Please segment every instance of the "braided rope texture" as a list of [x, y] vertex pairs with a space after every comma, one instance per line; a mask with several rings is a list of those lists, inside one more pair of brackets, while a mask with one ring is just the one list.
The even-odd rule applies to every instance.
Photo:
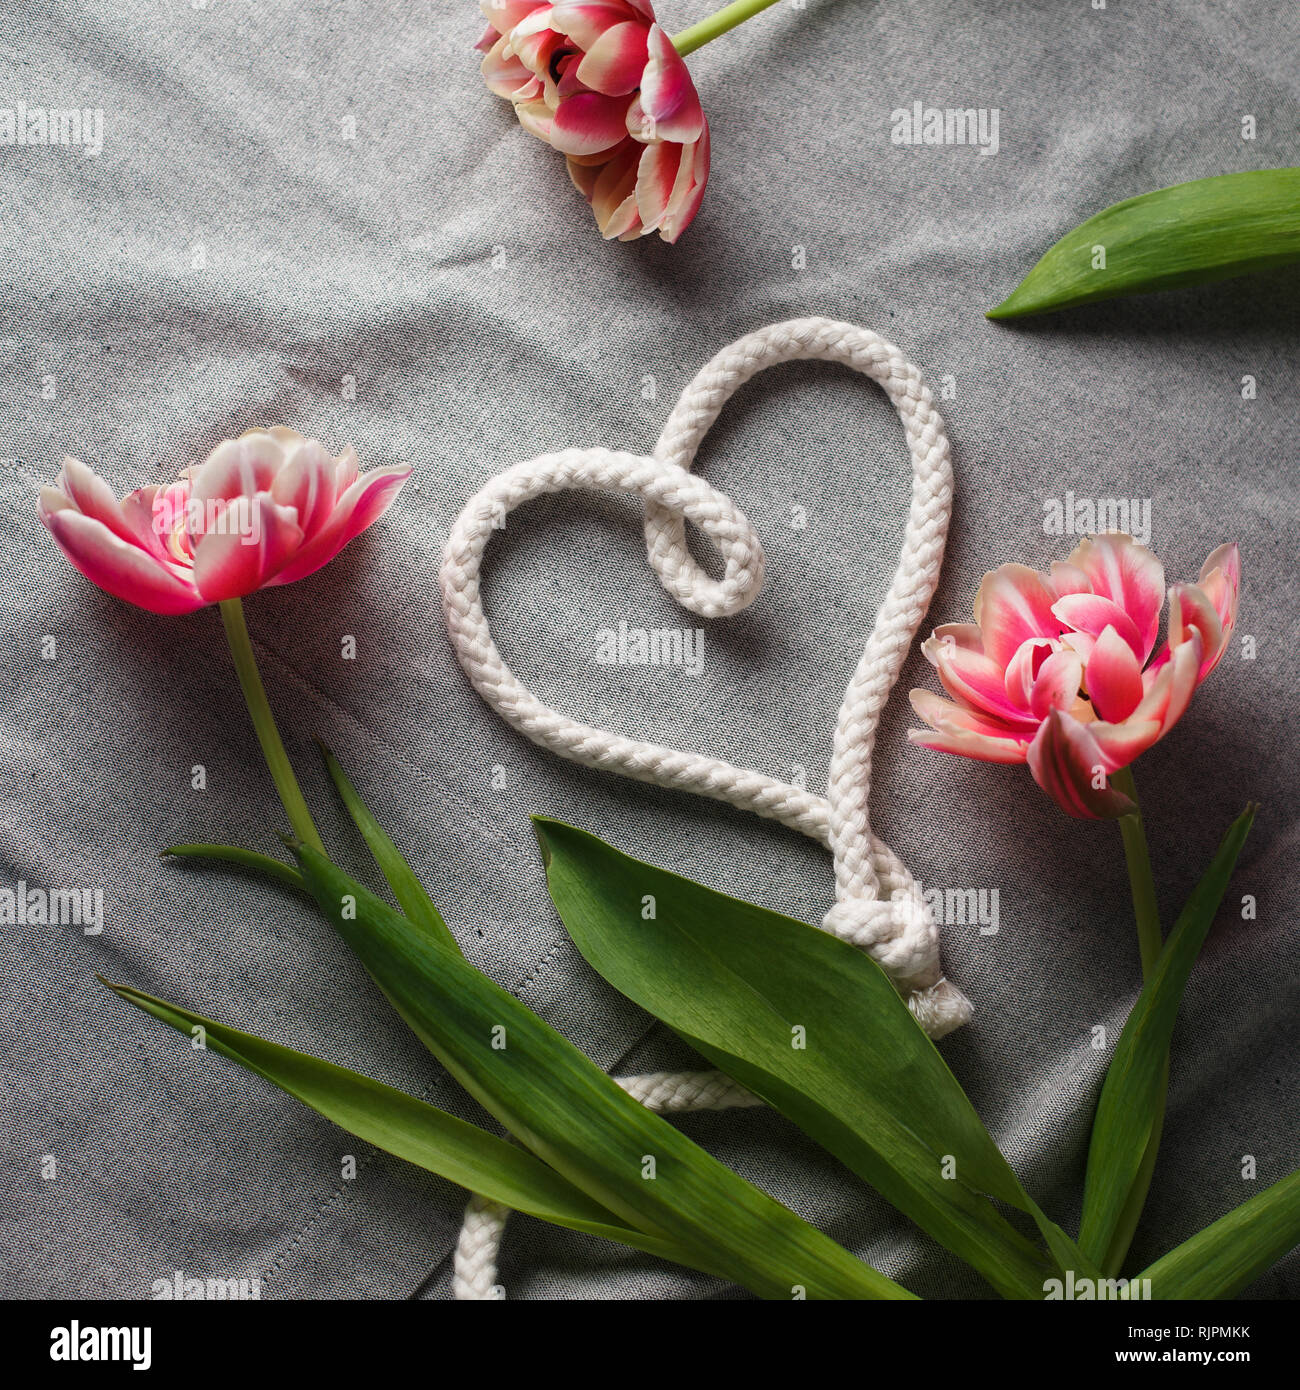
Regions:
[[[800, 318], [772, 325], [737, 340], [704, 365], [683, 391], [649, 457], [596, 448], [569, 449], [516, 464], [495, 477], [467, 503], [448, 536], [439, 576], [447, 629], [458, 660], [481, 697], [518, 733], [565, 758], [651, 783], [704, 795], [781, 822], [829, 846], [835, 863], [836, 901], [822, 921], [825, 929], [868, 952], [894, 980], [927, 1033], [938, 1038], [969, 1020], [972, 1006], [941, 972], [937, 926], [924, 908], [913, 877], [891, 849], [871, 834], [868, 809], [872, 758], [878, 722], [938, 582], [952, 508], [953, 478], [947, 432], [919, 371], [897, 348], [867, 329], [822, 318]], [[840, 362], [875, 381], [885, 392], [903, 424], [913, 475], [911, 501], [897, 568], [838, 713], [826, 797], [706, 755], [664, 747], [590, 727], [542, 704], [509, 669], [495, 644], [481, 598], [480, 575], [486, 545], [510, 512], [541, 495], [575, 489], [632, 493], [644, 501], [646, 557], [663, 585], [686, 609], [708, 619], [728, 616], [746, 609], [762, 589], [763, 546], [749, 521], [730, 499], [690, 471], [701, 441], [735, 391], [764, 368], [794, 359]], [[470, 1201], [454, 1262], [454, 1296], [465, 1299], [500, 1298], [496, 1262], [506, 1211], [476, 1196]], [[619, 1084], [656, 1111], [706, 1109], [758, 1103], [755, 1097], [716, 1072], [622, 1078]], [[686, 523], [698, 527], [723, 561], [723, 576], [715, 581], [701, 569], [686, 545]]]

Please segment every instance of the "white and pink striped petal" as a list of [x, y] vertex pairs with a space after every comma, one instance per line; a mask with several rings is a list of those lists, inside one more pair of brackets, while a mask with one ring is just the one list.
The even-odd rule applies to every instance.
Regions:
[[1101, 721], [1118, 722], [1127, 718], [1139, 705], [1144, 695], [1141, 666], [1131, 645], [1109, 624], [1098, 637], [1087, 662], [1086, 676], [1088, 696]]
[[1112, 533], [1083, 540], [1069, 558], [1069, 563], [1085, 573], [1094, 593], [1112, 600], [1127, 614], [1139, 634], [1138, 659], [1145, 663], [1155, 644], [1165, 592], [1163, 565], [1153, 553], [1137, 543], [1128, 535]]
[[1092, 640], [1087, 643], [1069, 643], [1087, 659], [1096, 640], [1107, 627], [1113, 627], [1119, 635], [1130, 647], [1139, 661], [1144, 660], [1147, 653], [1144, 649], [1145, 640], [1134, 621], [1124, 609], [1110, 598], [1095, 594], [1077, 593], [1064, 596], [1052, 605], [1052, 613], [1063, 625]]
[[1010, 765], [1025, 763], [1029, 744], [960, 730], [945, 731], [907, 730], [907, 738], [913, 745], [978, 760]]
[[1027, 760], [1034, 779], [1070, 816], [1083, 819], [1114, 818], [1135, 810], [1134, 804], [1128, 797], [1110, 786], [1108, 762], [1089, 727], [1061, 710], [1053, 710], [1043, 722], [1027, 752]]
[[157, 614], [178, 615], [200, 608], [206, 603], [189, 578], [113, 532], [100, 520], [85, 515], [58, 489], [42, 488], [38, 513], [64, 555], [83, 576], [110, 594]]
[[625, 139], [627, 134], [625, 119], [630, 100], [626, 97], [611, 97], [593, 92], [580, 92], [561, 102], [556, 111], [551, 134], [551, 143], [559, 152], [577, 156], [593, 154], [615, 147]]
[[609, 96], [620, 96], [632, 93], [640, 86], [647, 60], [647, 32], [643, 23], [631, 20], [614, 25], [604, 32], [593, 46], [585, 52], [576, 70], [577, 79], [590, 89]]
[[638, 21], [645, 25], [645, 16], [639, 14], [632, 5], [621, 0], [562, 0], [551, 8], [551, 22], [554, 28], [565, 35], [583, 52], [591, 51], [607, 31], [616, 26], [631, 21]]
[[669, 204], [659, 230], [661, 238], [671, 244], [677, 240], [692, 222], [701, 205], [708, 181], [710, 165], [710, 131], [706, 120], [701, 136], [693, 145], [684, 146]]
[[985, 575], [977, 592], [974, 605], [975, 621], [981, 633], [984, 653], [1000, 667], [1005, 667], [1025, 641], [1033, 639], [1057, 639], [1063, 626], [1052, 613], [1054, 595], [1041, 574], [1021, 564], [1008, 563]]
[[704, 115], [696, 90], [684, 61], [661, 28], [655, 23], [648, 31], [648, 55], [640, 86], [640, 105], [652, 123], [653, 139], [692, 144], [701, 138], [704, 132]]

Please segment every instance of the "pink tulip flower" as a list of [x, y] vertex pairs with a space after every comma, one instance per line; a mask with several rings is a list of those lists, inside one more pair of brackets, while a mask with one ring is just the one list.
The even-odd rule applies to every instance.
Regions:
[[109, 593], [155, 613], [179, 614], [303, 578], [321, 567], [389, 508], [411, 471], [408, 467], [390, 467], [359, 475], [356, 453], [349, 447], [335, 459], [320, 444], [284, 427], [253, 431], [217, 446], [204, 463], [190, 468], [172, 485], [143, 487], [119, 501], [105, 481], [78, 459], [65, 458], [56, 486], [40, 489], [39, 515], [64, 554], [82, 574]]
[[1235, 625], [1240, 583], [1240, 560], [1236, 544], [1220, 546], [1206, 559], [1196, 583], [1170, 587], [1167, 638], [1152, 659], [1165, 595], [1163, 567], [1157, 557], [1126, 535], [1109, 534], [1083, 541], [1065, 563], [1054, 563], [1048, 576], [1018, 564], [1006, 564], [984, 577], [974, 602], [975, 623], [940, 626], [922, 647], [952, 701], [925, 690], [911, 691], [912, 707], [931, 729], [909, 731], [909, 739], [920, 746], [998, 763], [1027, 763], [1037, 783], [1070, 815], [1082, 818], [1111, 818], [1135, 810], [1132, 800], [1108, 784], [1109, 774], [1125, 767], [1170, 730], [1185, 711], [1196, 688], [1221, 659]]
[[657, 22], [649, 0], [480, 0], [490, 26], [477, 47], [486, 51], [481, 68], [489, 89], [512, 102], [520, 124], [566, 156], [571, 179], [592, 207], [602, 236], [628, 241], [658, 230], [662, 239], [674, 243], [695, 216], [703, 197], [709, 170], [709, 132], [701, 105], [684, 62]]

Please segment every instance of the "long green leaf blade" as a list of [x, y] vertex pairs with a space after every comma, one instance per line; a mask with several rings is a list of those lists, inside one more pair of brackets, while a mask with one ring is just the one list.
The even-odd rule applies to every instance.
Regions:
[[318, 740], [318, 744], [328, 772], [341, 798], [406, 916], [412, 921], [430, 931], [454, 949], [460, 950], [456, 940], [423, 885], [391, 838], [366, 806], [328, 747]]
[[1151, 1284], [1151, 1298], [1163, 1300], [1215, 1300], [1232, 1298], [1300, 1242], [1300, 1171], [1270, 1186], [1160, 1258], [1131, 1281], [1129, 1297], [1135, 1296], [1147, 1279]]
[[[592, 835], [554, 820], [533, 818], [546, 860], [550, 893], [579, 951], [604, 979], [671, 1027], [713, 1063], [777, 1108], [1009, 1298], [1040, 1299], [1053, 1266], [996, 1211], [986, 1193], [1033, 1216], [1059, 1263], [1082, 1274], [1088, 1266], [1064, 1234], [1030, 1200], [932, 1043], [918, 1026], [889, 980], [870, 958], [828, 934], [626, 856]], [[642, 903], [653, 899], [654, 919], [643, 919]]]
[[1142, 293], [1217, 280], [1300, 260], [1300, 168], [1282, 168], [1218, 176], [1175, 185], [1120, 202], [1091, 217], [1052, 246], [1005, 301], [986, 314], [991, 319], [1007, 319], [1056, 310], [1121, 295]]
[[1090, 1141], [1079, 1246], [1093, 1261], [1105, 1260], [1134, 1180], [1163, 1097], [1163, 1074], [1180, 1002], [1194, 963], [1218, 909], [1256, 812], [1250, 805], [1230, 827], [1210, 865], [1189, 898], [1165, 944], [1151, 978], [1139, 996], [1116, 1045], [1099, 1100]]
[[435, 937], [418, 928], [309, 847], [292, 846], [312, 895], [406, 1022], [466, 1089], [531, 1151], [627, 1224], [680, 1248], [765, 1298], [791, 1298], [801, 1289], [808, 1298], [909, 1299], [913, 1297], [711, 1157], [665, 1121], [645, 1109], [563, 1037]]
[[239, 847], [214, 844], [196, 844], [173, 845], [161, 852], [160, 857], [173, 856], [183, 858], [213, 859], [234, 864], [273, 878], [303, 893], [308, 891], [301, 875], [292, 866], [257, 852]]
[[696, 1264], [690, 1255], [667, 1242], [648, 1237], [624, 1223], [525, 1150], [393, 1088], [336, 1065], [230, 1027], [128, 986], [102, 981], [120, 997], [187, 1036], [201, 1028], [205, 1046], [261, 1076], [360, 1139], [457, 1184], [541, 1220], [622, 1243], [677, 1262]]

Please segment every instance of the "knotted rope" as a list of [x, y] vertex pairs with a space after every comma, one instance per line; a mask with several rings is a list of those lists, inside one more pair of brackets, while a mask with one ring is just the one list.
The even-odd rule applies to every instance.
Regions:
[[[837, 900], [822, 920], [825, 929], [868, 952], [893, 978], [926, 1033], [938, 1038], [969, 1020], [972, 1006], [941, 973], [937, 926], [923, 905], [913, 877], [891, 849], [871, 834], [868, 813], [872, 754], [879, 718], [938, 582], [952, 505], [953, 477], [945, 428], [917, 368], [892, 345], [868, 330], [818, 317], [782, 322], [747, 335], [717, 354], [684, 389], [649, 457], [596, 448], [570, 449], [516, 464], [491, 480], [465, 507], [448, 536], [440, 572], [445, 620], [456, 655], [478, 693], [520, 734], [566, 758], [634, 778], [711, 797], [782, 822], [830, 847], [834, 862]], [[510, 512], [538, 496], [573, 489], [630, 492], [644, 499], [647, 558], [664, 586], [685, 608], [706, 618], [728, 616], [747, 608], [761, 588], [765, 555], [753, 527], [730, 499], [690, 472], [699, 444], [731, 395], [760, 370], [790, 360], [840, 361], [881, 385], [902, 421], [913, 468], [912, 496], [899, 563], [838, 714], [826, 797], [708, 756], [647, 743], [584, 725], [544, 705], [509, 669], [495, 645], [481, 600], [480, 575], [485, 546]], [[507, 1211], [476, 1196], [469, 1205], [455, 1257], [454, 1288], [456, 1298], [497, 1298], [496, 1260]], [[717, 1072], [621, 1078], [619, 1084], [654, 1110], [718, 1109], [759, 1103], [751, 1093]], [[701, 529], [725, 563], [721, 580], [710, 579], [687, 550], [686, 522]]]

